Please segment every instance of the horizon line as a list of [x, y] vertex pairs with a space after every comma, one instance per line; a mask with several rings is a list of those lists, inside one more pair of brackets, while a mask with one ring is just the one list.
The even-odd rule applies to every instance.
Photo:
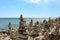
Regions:
[[[50, 18], [48, 17], [22, 17], [25, 18]], [[18, 17], [0, 17], [1, 18], [20, 18]], [[57, 17], [49, 17], [52, 18], [59, 18]]]

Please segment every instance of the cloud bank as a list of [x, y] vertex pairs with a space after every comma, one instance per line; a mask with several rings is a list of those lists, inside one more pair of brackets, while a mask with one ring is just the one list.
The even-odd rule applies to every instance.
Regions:
[[43, 3], [49, 3], [53, 2], [57, 3], [60, 2], [60, 0], [24, 0], [25, 2], [32, 3], [39, 4], [40, 2]]
[[40, 3], [41, 0], [23, 0], [30, 3], [36, 3], [36, 4]]

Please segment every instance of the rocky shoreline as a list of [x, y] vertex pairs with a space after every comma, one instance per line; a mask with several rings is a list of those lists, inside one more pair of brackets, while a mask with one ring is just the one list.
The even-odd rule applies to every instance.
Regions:
[[60, 40], [60, 17], [53, 19], [49, 18], [48, 20], [43, 20], [43, 22], [41, 22], [37, 21], [37, 22], [33, 24], [33, 20], [31, 18], [31, 22], [30, 20], [29, 25], [27, 25], [25, 20], [24, 19], [22, 15], [21, 15], [19, 19], [20, 20], [19, 24], [19, 28], [16, 29], [12, 28], [12, 24], [10, 22], [8, 25], [8, 30], [4, 31], [6, 30], [1, 31], [0, 34], [0, 40]]

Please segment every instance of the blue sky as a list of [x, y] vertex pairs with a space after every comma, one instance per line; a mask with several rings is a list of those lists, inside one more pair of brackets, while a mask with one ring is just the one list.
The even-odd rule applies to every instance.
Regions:
[[23, 14], [24, 17], [59, 17], [60, 15], [60, 0], [0, 0], [0, 18], [3, 17], [19, 17], [21, 13], [22, 14]]

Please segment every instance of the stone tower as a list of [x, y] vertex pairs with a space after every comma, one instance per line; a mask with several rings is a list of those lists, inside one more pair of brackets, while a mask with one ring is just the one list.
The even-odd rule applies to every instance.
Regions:
[[21, 32], [22, 34], [24, 30], [25, 31], [26, 22], [21, 14], [20, 18], [19, 27], [18, 32], [19, 30], [19, 34]]
[[26, 22], [21, 14], [20, 19], [18, 31], [17, 37], [18, 36], [17, 40], [27, 40], [27, 35], [26, 30], [25, 26], [26, 28]]
[[39, 36], [40, 29], [38, 20], [33, 27], [34, 27], [33, 30], [32, 35], [31, 33], [31, 37], [35, 38], [35, 37]]
[[8, 28], [8, 33], [10, 36], [10, 34], [12, 30], [12, 25], [9, 21]]
[[33, 25], [33, 20], [31, 19], [29, 26], [32, 27]]
[[38, 20], [35, 24], [34, 30], [38, 33], [36, 34], [38, 34], [40, 30], [39, 22]]
[[8, 35], [10, 35], [10, 39], [15, 40], [15, 35], [14, 31], [12, 27], [12, 24], [10, 22], [8, 25]]

